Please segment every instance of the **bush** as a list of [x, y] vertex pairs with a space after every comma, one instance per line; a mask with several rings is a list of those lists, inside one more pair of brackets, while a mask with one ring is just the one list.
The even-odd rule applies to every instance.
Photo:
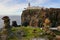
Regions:
[[49, 34], [47, 36], [46, 32], [44, 32], [41, 28], [35, 27], [37, 28], [28, 26], [26, 27], [22, 26], [20, 27], [15, 27], [11, 28], [10, 32], [11, 31], [12, 32], [7, 33], [10, 34], [8, 36], [8, 40], [17, 40], [21, 39], [24, 40], [28, 40], [32, 38], [36, 38], [48, 36], [49, 38], [52, 37], [53, 37], [53, 36]]
[[[38, 28], [31, 27], [27, 26], [29, 27], [20, 26], [22, 27], [14, 27], [11, 29], [13, 33], [13, 35], [14, 35], [12, 39], [15, 39], [16, 37], [16, 40], [21, 38], [25, 38], [28, 39], [36, 37], [40, 37], [40, 33], [43, 31], [41, 29], [37, 27]], [[10, 37], [9, 39], [11, 39]]]

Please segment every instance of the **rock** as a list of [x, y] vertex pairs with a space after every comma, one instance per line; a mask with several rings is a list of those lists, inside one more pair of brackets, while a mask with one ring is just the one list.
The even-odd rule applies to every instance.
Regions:
[[60, 40], [60, 35], [56, 35], [56, 40]]
[[42, 9], [29, 9], [23, 10], [21, 17], [21, 24], [23, 25], [36, 27], [41, 27], [42, 25], [42, 24], [47, 17], [49, 18], [51, 22], [51, 26], [53, 27], [57, 27], [55, 26], [60, 25], [60, 8], [45, 8], [47, 9], [40, 8]]
[[12, 25], [13, 27], [17, 27], [18, 26], [16, 21], [12, 21]]
[[5, 16], [1, 19], [4, 20], [4, 26], [2, 30], [2, 34], [1, 37], [2, 35], [2, 40], [8, 40], [8, 36], [10, 32], [11, 27], [10, 24], [10, 20], [8, 16]]
[[60, 26], [59, 27], [58, 25], [57, 30], [60, 31]]

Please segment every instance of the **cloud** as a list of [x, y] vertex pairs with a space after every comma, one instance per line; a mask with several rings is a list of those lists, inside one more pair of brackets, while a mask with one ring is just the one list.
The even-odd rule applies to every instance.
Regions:
[[[17, 4], [18, 0], [0, 0], [0, 15], [21, 15], [21, 14], [25, 7], [26, 8], [27, 7], [27, 3], [30, 2], [31, 2], [32, 5], [36, 5], [44, 3], [48, 1], [49, 0], [25, 0], [27, 1], [23, 0], [26, 2], [24, 4], [23, 2], [18, 4], [18, 2]], [[20, 2], [21, 2], [21, 1], [20, 0]], [[15, 2], [16, 2], [16, 3], [15, 4]]]
[[56, 8], [60, 8], [60, 3], [52, 3], [48, 5], [50, 6], [48, 7]]
[[25, 9], [23, 8], [26, 8], [28, 3], [30, 2], [31, 4], [31, 6], [41, 6], [39, 5], [50, 7], [60, 7], [60, 4], [58, 3], [53, 3], [55, 2], [51, 3], [51, 0], [22, 0], [24, 1], [18, 0], [0, 0], [0, 15], [21, 15], [23, 10]]
[[0, 15], [22, 15], [20, 14], [24, 8], [25, 7], [27, 6], [24, 4], [18, 4], [20, 5], [16, 5], [9, 7], [5, 7], [4, 5], [0, 5]]
[[[16, 4], [11, 6], [7, 6], [3, 4], [10, 2], [8, 1], [13, 1], [11, 0], [0, 0], [0, 15], [21, 15], [22, 11], [24, 8], [25, 7], [28, 5], [22, 3], [20, 4]], [[9, 5], [10, 5], [10, 4], [9, 3]]]
[[27, 2], [29, 2], [34, 5], [44, 4], [45, 3], [49, 1], [50, 0], [27, 0]]

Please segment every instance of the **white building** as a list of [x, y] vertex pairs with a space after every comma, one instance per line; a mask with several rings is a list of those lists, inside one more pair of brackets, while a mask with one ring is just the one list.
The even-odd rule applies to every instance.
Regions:
[[45, 9], [47, 8], [36, 6], [31, 6], [29, 2], [28, 4], [28, 7], [24, 9], [43, 9], [41, 8]]

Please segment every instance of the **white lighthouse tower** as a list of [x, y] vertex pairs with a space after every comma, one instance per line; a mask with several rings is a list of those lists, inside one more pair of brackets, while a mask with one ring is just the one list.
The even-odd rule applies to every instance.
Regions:
[[28, 4], [28, 7], [30, 7], [30, 1]]

